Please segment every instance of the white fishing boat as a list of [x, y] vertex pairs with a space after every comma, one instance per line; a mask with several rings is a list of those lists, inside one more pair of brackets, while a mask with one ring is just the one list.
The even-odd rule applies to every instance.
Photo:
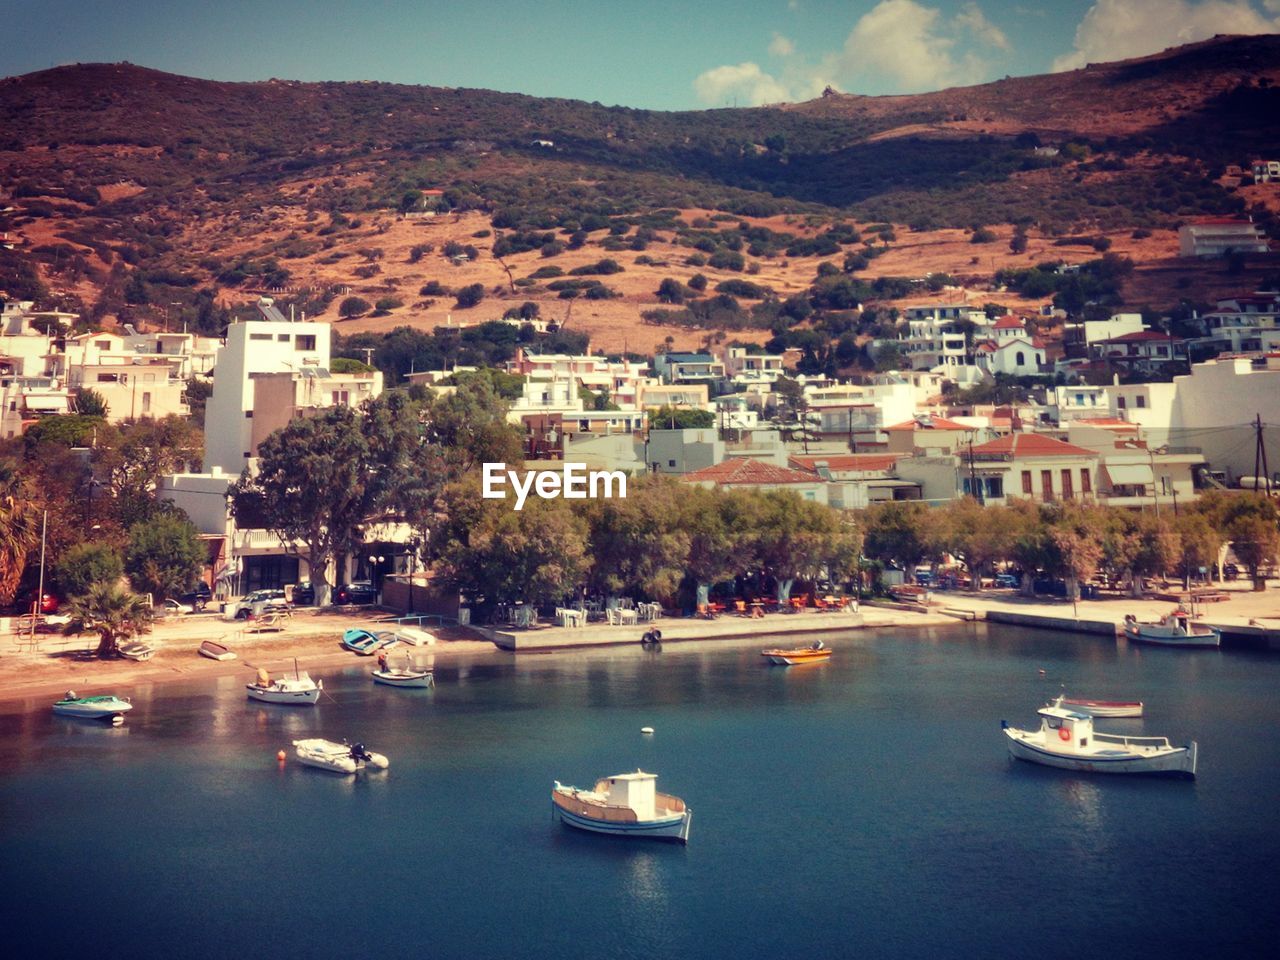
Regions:
[[341, 743], [316, 738], [293, 741], [298, 761], [311, 766], [344, 774], [352, 774], [365, 770], [386, 770], [389, 766], [389, 759], [384, 755], [367, 751], [362, 743], [351, 744]]
[[1215, 648], [1220, 646], [1220, 631], [1206, 625], [1193, 622], [1193, 615], [1180, 606], [1161, 619], [1153, 622], [1139, 621], [1132, 615], [1126, 615], [1124, 622], [1124, 634], [1130, 640], [1135, 642], [1182, 648]]
[[631, 774], [622, 774], [602, 779], [589, 791], [555, 782], [552, 790], [553, 812], [564, 824], [586, 831], [621, 836], [660, 839], [687, 843], [692, 813], [680, 798], [656, 792], [656, 775], [638, 770]]
[[372, 670], [372, 678], [375, 682], [397, 687], [414, 688], [427, 688], [434, 686], [433, 672], [428, 670], [420, 670], [409, 667], [387, 667]]
[[117, 644], [117, 652], [119, 656], [136, 661], [143, 661], [150, 660], [155, 654], [159, 648], [157, 644], [144, 641], [130, 641]]
[[1101, 733], [1094, 730], [1092, 717], [1059, 706], [1045, 706], [1038, 711], [1041, 721], [1040, 729], [1032, 731], [1016, 729], [1001, 721], [1011, 757], [1062, 769], [1103, 773], [1160, 775], [1195, 778], [1198, 747], [1194, 740], [1182, 746], [1173, 746], [1166, 737], [1135, 737]]
[[211, 640], [203, 641], [197, 651], [202, 656], [218, 661], [228, 661], [236, 659], [237, 655], [225, 645]]
[[282, 676], [273, 680], [265, 669], [259, 669], [256, 682], [246, 685], [247, 697], [266, 703], [288, 705], [313, 705], [317, 703], [323, 688], [322, 681], [313, 681], [305, 671], [299, 672], [295, 667], [295, 673], [293, 677]]
[[90, 719], [107, 719], [116, 724], [123, 722], [123, 714], [134, 707], [128, 698], [121, 698], [114, 695], [103, 695], [87, 697], [77, 697], [75, 691], [67, 691], [64, 698], [53, 703], [53, 712], [59, 715]]
[[1144, 705], [1142, 701], [1109, 701], [1068, 697], [1064, 694], [1060, 694], [1047, 705], [1065, 709], [1097, 718], [1142, 718]]

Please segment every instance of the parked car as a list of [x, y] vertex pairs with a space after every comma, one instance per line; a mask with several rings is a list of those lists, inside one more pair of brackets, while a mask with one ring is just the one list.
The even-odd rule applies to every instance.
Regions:
[[212, 598], [212, 593], [207, 584], [201, 582], [194, 589], [183, 594], [176, 598], [179, 603], [190, 606], [193, 612], [203, 611]]
[[309, 582], [304, 582], [293, 585], [292, 590], [292, 602], [297, 605], [311, 605], [315, 603], [315, 593], [314, 586]]
[[195, 607], [191, 604], [172, 598], [166, 598], [159, 606], [157, 612], [164, 616], [186, 615], [195, 612]]
[[[17, 614], [30, 614], [36, 601], [36, 591], [33, 587], [16, 596], [12, 607]], [[53, 593], [46, 591], [41, 596], [37, 613], [45, 615], [57, 613], [60, 603], [59, 598]]]
[[377, 601], [377, 592], [373, 585], [370, 581], [354, 581], [354, 582], [340, 586], [335, 593], [335, 603], [341, 605], [353, 605], [372, 604]]
[[1233, 563], [1226, 563], [1222, 569], [1222, 576], [1225, 581], [1235, 581], [1239, 576], [1239, 569], [1237, 565]]
[[275, 604], [286, 605], [285, 591], [281, 589], [265, 589], [253, 592], [243, 597], [230, 608], [234, 619], [245, 619], [261, 605], [268, 606]]
[[1017, 588], [1020, 583], [1019, 578], [1013, 574], [1007, 573], [1001, 573], [996, 575], [994, 582], [996, 588]]

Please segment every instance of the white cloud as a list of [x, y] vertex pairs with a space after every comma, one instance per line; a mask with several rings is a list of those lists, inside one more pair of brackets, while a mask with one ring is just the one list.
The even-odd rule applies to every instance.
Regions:
[[753, 62], [744, 62], [736, 65], [725, 65], [706, 71], [697, 77], [694, 82], [695, 93], [705, 103], [721, 107], [732, 101], [741, 106], [754, 106], [786, 100], [789, 95], [788, 88]]
[[754, 62], [720, 66], [702, 73], [694, 82], [695, 92], [705, 104], [720, 105], [734, 96], [741, 103], [757, 104], [806, 99], [819, 95], [828, 84], [838, 89], [916, 92], [983, 81], [998, 72], [987, 59], [992, 55], [1012, 50], [1004, 31], [988, 20], [976, 2], [966, 2], [955, 16], [946, 17], [939, 8], [925, 6], [917, 0], [882, 0], [856, 22], [838, 51], [806, 58], [790, 39], [774, 32], [767, 52], [779, 62], [773, 73], [766, 73]]
[[790, 39], [775, 32], [768, 48], [769, 53], [776, 57], [787, 57], [795, 54], [795, 45]]
[[[1052, 70], [1061, 71], [1082, 67], [1091, 62], [1104, 62], [1148, 55], [1170, 47], [1206, 39], [1218, 34], [1260, 34], [1280, 31], [1280, 17], [1266, 17], [1247, 0], [1096, 0], [1077, 27], [1073, 51], [1054, 60]], [[1280, 0], [1264, 0], [1264, 7], [1273, 14], [1280, 14]]]

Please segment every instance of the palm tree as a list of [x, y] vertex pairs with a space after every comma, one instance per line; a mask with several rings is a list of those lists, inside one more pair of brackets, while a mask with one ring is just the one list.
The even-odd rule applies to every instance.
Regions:
[[99, 582], [92, 585], [84, 595], [74, 598], [69, 605], [68, 611], [72, 619], [66, 629], [66, 633], [97, 632], [100, 638], [96, 656], [104, 658], [116, 655], [118, 642], [151, 631], [152, 610], [144, 598], [114, 583]]
[[40, 529], [39, 511], [35, 504], [35, 493], [28, 481], [18, 475], [8, 463], [0, 463], [0, 606], [8, 603], [17, 587], [29, 553], [39, 541]]

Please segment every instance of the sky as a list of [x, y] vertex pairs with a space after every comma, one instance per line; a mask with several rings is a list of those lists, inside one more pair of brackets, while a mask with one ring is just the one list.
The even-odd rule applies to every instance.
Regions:
[[71, 63], [125, 61], [174, 73], [216, 80], [372, 80], [436, 86], [481, 88], [660, 110], [702, 109], [811, 99], [830, 86], [843, 92], [875, 95], [920, 92], [1065, 69], [1147, 54], [1221, 33], [1280, 33], [1280, 0], [693, 0], [478, 0], [0, 0], [0, 23], [7, 40], [0, 70], [11, 76]]

